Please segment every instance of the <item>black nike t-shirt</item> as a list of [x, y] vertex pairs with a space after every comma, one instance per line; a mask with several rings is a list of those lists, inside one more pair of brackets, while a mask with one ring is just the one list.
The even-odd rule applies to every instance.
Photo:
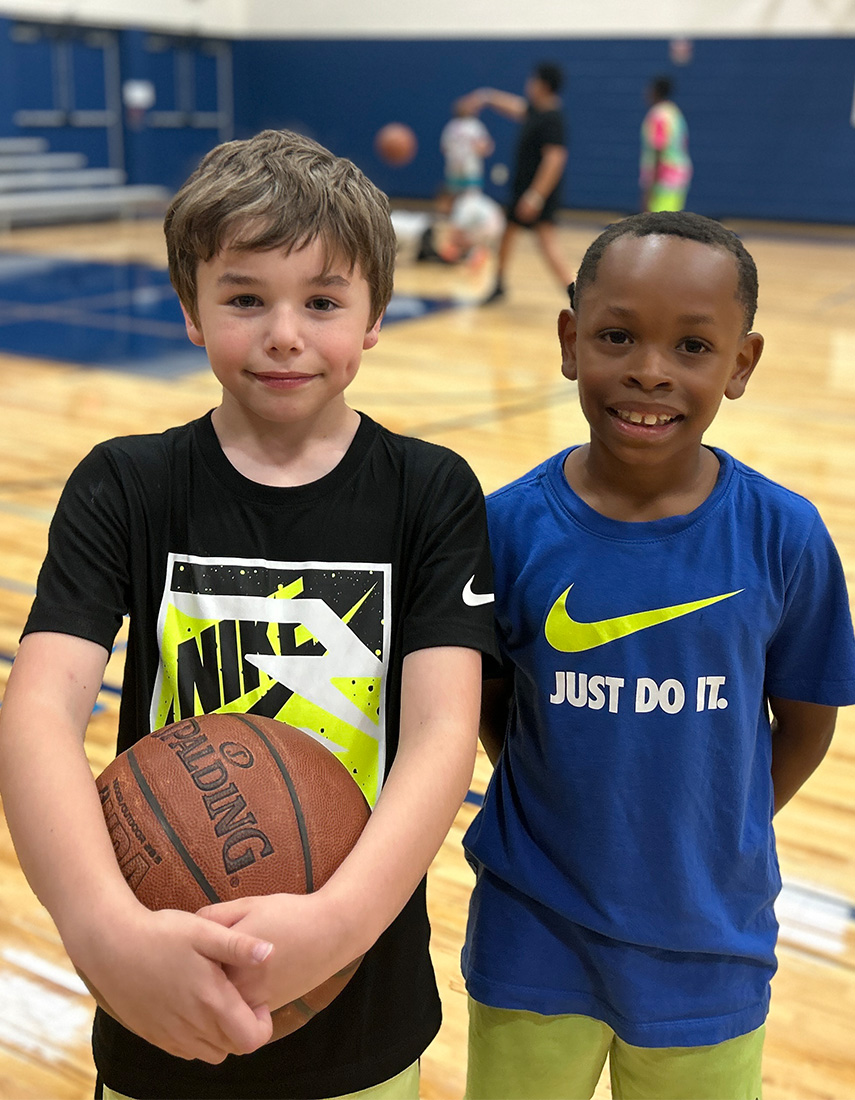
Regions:
[[[52, 631], [84, 637], [110, 650], [125, 615], [130, 618], [118, 737], [119, 752], [151, 730], [191, 714], [233, 709], [282, 718], [310, 731], [345, 762], [373, 806], [397, 750], [403, 657], [419, 649], [450, 645], [495, 652], [492, 604], [484, 596], [493, 592], [482, 493], [463, 459], [444, 448], [389, 432], [365, 416], [347, 453], [335, 469], [313, 484], [286, 488], [259, 485], [238, 473], [223, 454], [208, 415], [162, 434], [119, 438], [97, 446], [74, 471], [62, 495], [51, 529], [48, 551], [25, 632]], [[229, 1057], [219, 1066], [174, 1058], [132, 1034], [99, 1009], [92, 1040], [99, 1078], [113, 1090], [138, 1100], [205, 1097], [250, 1100], [329, 1097], [368, 1088], [397, 1074], [417, 1059], [439, 1029], [440, 1005], [429, 954], [424, 882], [372, 949], [340, 997], [299, 1031], [250, 1055]], [[311, 687], [308, 667], [329, 669]]]

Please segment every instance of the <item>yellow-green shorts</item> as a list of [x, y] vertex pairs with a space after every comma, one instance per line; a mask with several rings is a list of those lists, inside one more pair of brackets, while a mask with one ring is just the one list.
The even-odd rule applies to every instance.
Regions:
[[[401, 1073], [390, 1079], [375, 1086], [336, 1098], [330, 1098], [330, 1100], [419, 1100], [419, 1064], [417, 1061]], [[130, 1100], [105, 1086], [103, 1090], [103, 1100]]]
[[656, 183], [651, 187], [648, 197], [648, 210], [652, 212], [667, 211], [680, 211], [684, 209], [688, 190], [686, 186], [675, 187]]
[[466, 1100], [590, 1100], [608, 1058], [613, 1100], [761, 1100], [761, 1063], [765, 1025], [751, 1033], [707, 1047], [641, 1048], [624, 1043], [606, 1023], [580, 1015], [544, 1016], [529, 1012], [488, 1007], [469, 998], [469, 1055]]

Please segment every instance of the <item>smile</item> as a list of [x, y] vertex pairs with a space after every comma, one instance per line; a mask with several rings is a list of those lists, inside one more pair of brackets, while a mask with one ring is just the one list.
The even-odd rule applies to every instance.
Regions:
[[643, 413], [636, 411], [609, 409], [608, 411], [614, 416], [624, 422], [634, 424], [648, 426], [660, 426], [674, 422], [683, 418], [678, 414], [665, 414]]

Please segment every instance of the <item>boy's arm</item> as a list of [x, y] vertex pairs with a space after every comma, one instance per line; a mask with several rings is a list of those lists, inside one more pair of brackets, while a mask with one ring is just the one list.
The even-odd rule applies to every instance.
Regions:
[[512, 690], [512, 681], [510, 677], [485, 680], [482, 686], [482, 695], [480, 725], [480, 739], [490, 761], [495, 767], [505, 742]]
[[515, 121], [522, 121], [525, 117], [528, 107], [528, 101], [523, 96], [489, 87], [482, 87], [461, 98], [460, 103], [470, 110], [478, 112], [485, 107], [489, 107], [502, 115]]
[[768, 700], [773, 717], [772, 726], [772, 775], [774, 791], [775, 812], [779, 811], [796, 793], [817, 767], [825, 755], [831, 742], [836, 722], [837, 707], [773, 697]]
[[481, 674], [481, 653], [467, 648], [439, 647], [412, 652], [403, 662], [401, 722], [399, 748], [374, 812], [354, 849], [331, 879], [316, 893], [305, 896], [280, 894], [228, 903], [203, 909], [202, 914], [271, 940], [277, 946], [261, 980], [261, 971], [236, 973], [235, 980], [249, 1002], [277, 1006], [298, 997], [366, 952], [396, 917], [415, 890], [440, 847], [465, 796], [473, 771], [477, 737]]
[[248, 936], [223, 936], [223, 928], [192, 915], [175, 911], [151, 912], [139, 904], [124, 880], [114, 854], [84, 747], [85, 730], [102, 681], [108, 655], [104, 647], [79, 637], [45, 632], [24, 637], [11, 673], [0, 717], [0, 781], [6, 816], [22, 868], [38, 898], [51, 913], [71, 959], [128, 1027], [173, 1055], [219, 1063], [229, 1052], [247, 1052], [265, 1043], [271, 1034], [269, 1016], [252, 1012], [228, 980], [220, 964], [253, 961], [252, 951], [263, 946]]

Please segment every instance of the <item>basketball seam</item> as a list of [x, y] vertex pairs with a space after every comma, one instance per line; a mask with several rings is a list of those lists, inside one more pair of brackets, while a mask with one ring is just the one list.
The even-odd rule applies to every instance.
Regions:
[[127, 758], [131, 770], [147, 803], [181, 859], [211, 903], [217, 903], [222, 901], [206, 878], [202, 870], [194, 860], [171, 824], [145, 777], [133, 750], [128, 750]]
[[301, 840], [306, 878], [306, 894], [314, 893], [312, 859], [307, 827], [305, 818], [296, 788], [285, 764], [271, 740], [265, 734], [262, 729], [243, 715], [234, 713], [230, 716], [235, 718], [253, 730], [266, 746], [278, 768], [286, 785], [293, 807]]

